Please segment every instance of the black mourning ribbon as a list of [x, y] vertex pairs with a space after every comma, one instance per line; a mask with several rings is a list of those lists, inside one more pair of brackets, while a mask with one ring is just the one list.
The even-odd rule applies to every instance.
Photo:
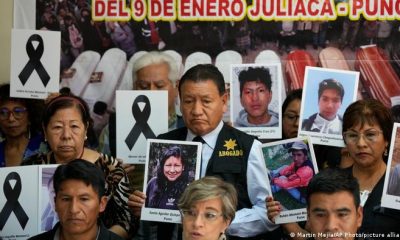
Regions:
[[[21, 72], [18, 76], [21, 81], [21, 82], [24, 86], [25, 84], [35, 69], [39, 76], [44, 86], [46, 87], [50, 79], [50, 77], [44, 67], [40, 60], [43, 54], [44, 50], [43, 40], [41, 36], [37, 34], [33, 34], [28, 40], [26, 44], [26, 51], [29, 58], [29, 60]], [[38, 41], [39, 43], [36, 49], [34, 49], [34, 47], [32, 43], [34, 41]]]
[[[7, 175], [3, 185], [3, 190], [7, 201], [4, 206], [0, 213], [0, 230], [2, 230], [12, 212], [14, 213], [22, 228], [24, 229], [29, 219], [27, 215], [21, 205], [18, 201], [19, 196], [21, 192], [22, 185], [21, 184], [21, 179], [18, 173], [12, 172]], [[16, 180], [14, 188], [11, 187], [10, 180]]]
[[[141, 133], [147, 138], [145, 139], [151, 138], [155, 138], [156, 136], [150, 127], [147, 122], [151, 113], [151, 109], [150, 102], [147, 96], [143, 95], [138, 95], [140, 96], [137, 96], [132, 106], [132, 114], [136, 122], [132, 129], [125, 140], [125, 142], [130, 150], [132, 149], [132, 148], [135, 144]], [[145, 105], [142, 111], [141, 111], [139, 106], [138, 103], [144, 101]]]

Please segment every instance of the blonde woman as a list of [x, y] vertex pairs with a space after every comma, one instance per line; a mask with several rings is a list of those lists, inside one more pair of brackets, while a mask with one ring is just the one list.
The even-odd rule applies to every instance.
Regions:
[[192, 182], [186, 189], [182, 195], [178, 204], [181, 212], [183, 228], [183, 240], [190, 240], [195, 239], [198, 240], [226, 240], [225, 231], [235, 217], [237, 202], [237, 193], [233, 185], [215, 177], [204, 177], [202, 179]]

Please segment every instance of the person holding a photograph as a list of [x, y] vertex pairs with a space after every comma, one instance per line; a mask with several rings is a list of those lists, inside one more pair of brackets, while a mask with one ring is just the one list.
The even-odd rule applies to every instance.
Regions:
[[[320, 240], [329, 238], [331, 234], [341, 235], [342, 239], [348, 240], [357, 239], [370, 239], [354, 237], [362, 223], [363, 213], [360, 201], [359, 186], [357, 180], [352, 175], [345, 171], [340, 169], [327, 169], [315, 175], [311, 180], [307, 188], [307, 213], [308, 219], [307, 228], [311, 233], [301, 229], [287, 232], [291, 234], [296, 233], [294, 239], [304, 239], [311, 240], [316, 239]], [[268, 216], [271, 221], [279, 214], [281, 210], [280, 203], [271, 198], [267, 199]], [[304, 236], [313, 234], [313, 237], [308, 238], [302, 237], [302, 233]]]
[[108, 200], [106, 210], [100, 214], [105, 226], [117, 234], [127, 239], [136, 227], [133, 220], [133, 216], [127, 204], [130, 188], [129, 179], [121, 162], [114, 158], [86, 147], [89, 132], [92, 125], [89, 108], [84, 100], [76, 96], [70, 95], [57, 95], [47, 102], [43, 113], [42, 124], [45, 137], [50, 149], [45, 153], [40, 153], [33, 155], [22, 164], [27, 165], [58, 164], [65, 164], [76, 159], [83, 159], [93, 163], [100, 167], [106, 176], [106, 193]]
[[308, 148], [306, 144], [302, 141], [298, 141], [293, 143], [289, 150], [289, 152], [294, 162], [289, 165], [285, 165], [273, 171], [271, 175], [271, 189], [274, 194], [284, 188], [293, 198], [304, 204], [306, 203], [305, 196], [302, 195], [298, 188], [302, 187], [306, 187], [314, 174], [312, 162], [308, 159]]
[[360, 231], [368, 233], [388, 233], [392, 232], [399, 233], [400, 219], [400, 211], [381, 207], [381, 201], [386, 170], [386, 163], [393, 126], [393, 118], [389, 109], [385, 107], [382, 103], [374, 99], [358, 100], [351, 104], [346, 110], [343, 116], [343, 138], [349, 154], [354, 161], [353, 166], [346, 169], [349, 172], [359, 181], [360, 186], [361, 202], [364, 218]]
[[271, 88], [272, 84], [271, 75], [268, 68], [262, 67], [250, 67], [246, 70], [241, 71], [238, 77], [240, 85], [240, 102], [244, 109], [240, 111], [234, 125], [237, 127], [277, 127], [279, 124], [279, 114], [269, 109], [268, 108], [272, 98], [272, 93]]
[[334, 79], [326, 79], [320, 82], [318, 92], [318, 102], [319, 112], [312, 115], [307, 119], [303, 120], [302, 125], [302, 130], [316, 132], [332, 134], [342, 134], [342, 117], [338, 113], [339, 108], [341, 107], [345, 91], [341, 83]]
[[[226, 232], [230, 239], [258, 239], [272, 237], [281, 233], [272, 232], [278, 227], [267, 219], [264, 199], [271, 194], [265, 182], [268, 177], [264, 159], [259, 149], [261, 143], [253, 137], [226, 124], [222, 121], [224, 113], [227, 109], [227, 95], [225, 89], [225, 82], [222, 74], [213, 64], [199, 64], [189, 69], [180, 80], [179, 89], [181, 104], [181, 109], [186, 127], [177, 129], [157, 136], [161, 139], [195, 141], [202, 142], [202, 157], [200, 171], [200, 176], [217, 176], [234, 185], [238, 194], [238, 200], [236, 216]], [[129, 204], [135, 213], [139, 214], [147, 196], [139, 191], [135, 191], [129, 198]], [[167, 240], [165, 232], [158, 239]]]
[[[175, 103], [177, 96], [177, 90], [176, 83], [181, 75], [174, 59], [165, 53], [157, 51], [151, 51], [138, 58], [134, 63], [132, 67], [132, 83], [133, 81], [132, 90], [153, 90], [168, 91], [168, 129], [171, 130], [184, 126], [184, 124], [181, 116], [177, 115], [175, 108]], [[109, 154], [115, 157], [116, 155], [116, 114], [112, 113], [110, 116], [109, 124], [105, 126], [99, 137], [99, 148], [101, 152]]]
[[210, 176], [195, 181], [190, 184], [180, 198], [178, 205], [181, 211], [183, 230], [183, 240], [222, 240], [226, 239], [225, 232], [228, 227], [235, 216], [237, 201], [237, 193], [233, 185], [224, 181], [219, 178]]
[[146, 193], [147, 196], [145, 206], [149, 208], [156, 208], [176, 210], [178, 209], [177, 204], [181, 194], [182, 194], [189, 182], [188, 167], [186, 167], [186, 162], [183, 157], [181, 148], [177, 146], [171, 146], [164, 150], [163, 150], [156, 172], [156, 176], [151, 179], [148, 183]]
[[[360, 204], [363, 208], [363, 220], [359, 232], [364, 233], [378, 233], [389, 234], [390, 232], [399, 233], [400, 219], [400, 211], [381, 207], [381, 201], [385, 177], [387, 156], [393, 125], [393, 119], [390, 110], [377, 100], [373, 99], [366, 99], [354, 102], [347, 108], [343, 116], [343, 137], [347, 151], [354, 162], [352, 166], [343, 170], [355, 177], [358, 181], [360, 186]], [[296, 224], [285, 224], [284, 227], [288, 232], [298, 232], [305, 231]], [[269, 206], [274, 206], [274, 201], [268, 198], [268, 205], [268, 212], [274, 211]]]
[[64, 240], [83, 239], [110, 240], [122, 240], [123, 238], [108, 230], [99, 219], [99, 214], [105, 211], [107, 203], [106, 189], [105, 188], [106, 184], [103, 172], [98, 166], [88, 161], [80, 159], [77, 159], [65, 164], [58, 166], [54, 174], [54, 182], [53, 182], [55, 193], [54, 202], [55, 200], [55, 210], [59, 218], [59, 222], [51, 230], [29, 238], [31, 240], [47, 240], [60, 239]]

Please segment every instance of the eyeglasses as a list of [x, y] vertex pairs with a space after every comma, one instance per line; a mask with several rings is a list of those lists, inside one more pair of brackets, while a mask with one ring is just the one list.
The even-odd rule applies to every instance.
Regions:
[[301, 116], [294, 114], [290, 114], [291, 113], [287, 114], [283, 114], [283, 115], [288, 121], [292, 122], [296, 122], [299, 118]]
[[23, 107], [16, 107], [11, 110], [7, 108], [1, 108], [0, 111], [0, 119], [3, 120], [9, 119], [9, 118], [11, 114], [12, 113], [15, 119], [21, 119], [24, 115], [26, 113], [27, 109]]
[[383, 133], [382, 131], [376, 130], [370, 130], [363, 133], [359, 133], [354, 131], [348, 131], [343, 133], [343, 137], [347, 144], [348, 143], [357, 143], [362, 135], [365, 141], [366, 140], [370, 142], [376, 142], [379, 135]]
[[215, 221], [218, 217], [223, 216], [223, 215], [224, 214], [211, 211], [208, 211], [201, 214], [193, 210], [180, 210], [182, 216], [186, 219], [192, 221], [196, 219], [199, 214], [203, 217], [201, 218], [207, 222], [211, 222]]

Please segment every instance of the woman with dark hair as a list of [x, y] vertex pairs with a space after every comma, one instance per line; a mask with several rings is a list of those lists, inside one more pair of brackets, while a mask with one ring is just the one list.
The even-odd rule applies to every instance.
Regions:
[[[400, 223], [400, 211], [392, 209], [385, 208], [381, 206], [381, 201], [386, 170], [387, 155], [391, 138], [391, 134], [393, 126], [393, 118], [389, 109], [385, 107], [382, 103], [374, 99], [358, 100], [351, 104], [346, 110], [343, 117], [343, 137], [348, 153], [354, 162], [352, 166], [343, 170], [350, 173], [357, 179], [360, 186], [360, 204], [363, 208], [363, 219], [362, 224], [359, 230], [360, 233], [372, 233], [381, 234], [400, 233], [399, 229]], [[279, 203], [270, 198], [267, 201], [268, 216], [271, 221], [275, 216], [279, 214], [281, 208]], [[291, 232], [298, 232], [305, 231], [292, 224], [292, 228]]]
[[42, 151], [46, 151], [46, 147], [43, 136], [41, 132], [40, 115], [43, 106], [43, 102], [39, 100], [19, 98], [10, 97], [10, 85], [7, 84], [0, 87], [0, 131], [4, 139], [0, 144], [0, 167], [13, 166], [18, 166], [27, 158], [34, 154]]
[[386, 170], [386, 165], [393, 124], [393, 118], [390, 109], [386, 108], [382, 103], [374, 99], [360, 100], [350, 105], [346, 110], [343, 117], [343, 138], [350, 157], [354, 160], [354, 165], [346, 169], [357, 179], [360, 185], [361, 205], [363, 208], [363, 221], [359, 232], [368, 233], [384, 233], [385, 235], [391, 232], [400, 233], [399, 229], [400, 223], [400, 211], [381, 207], [381, 201]]
[[159, 163], [157, 167], [156, 176], [150, 180], [147, 186], [146, 194], [147, 196], [145, 204], [146, 207], [153, 208], [170, 209], [177, 210], [178, 208], [177, 204], [180, 197], [186, 187], [189, 183], [189, 179], [188, 169], [186, 166], [186, 162], [183, 157], [181, 148], [177, 146], [171, 146], [163, 151]]
[[282, 113], [283, 117], [282, 122], [282, 138], [285, 139], [293, 138], [297, 137], [298, 133], [298, 128], [300, 111], [302, 96], [302, 89], [298, 89], [291, 91], [287, 96], [282, 105]]
[[93, 150], [85, 147], [88, 131], [91, 127], [92, 123], [88, 106], [81, 98], [69, 95], [60, 95], [53, 98], [47, 102], [43, 116], [42, 121], [44, 133], [50, 148], [50, 152], [34, 155], [24, 163], [27, 165], [32, 164], [64, 164], [76, 159], [84, 159], [97, 165], [104, 171], [106, 178], [106, 193], [108, 200], [106, 210], [102, 213], [101, 217], [107, 228], [124, 238], [128, 238], [128, 235], [133, 228], [132, 221], [132, 214], [127, 205], [128, 196], [130, 191], [129, 186], [129, 180], [121, 163], [113, 158]]

